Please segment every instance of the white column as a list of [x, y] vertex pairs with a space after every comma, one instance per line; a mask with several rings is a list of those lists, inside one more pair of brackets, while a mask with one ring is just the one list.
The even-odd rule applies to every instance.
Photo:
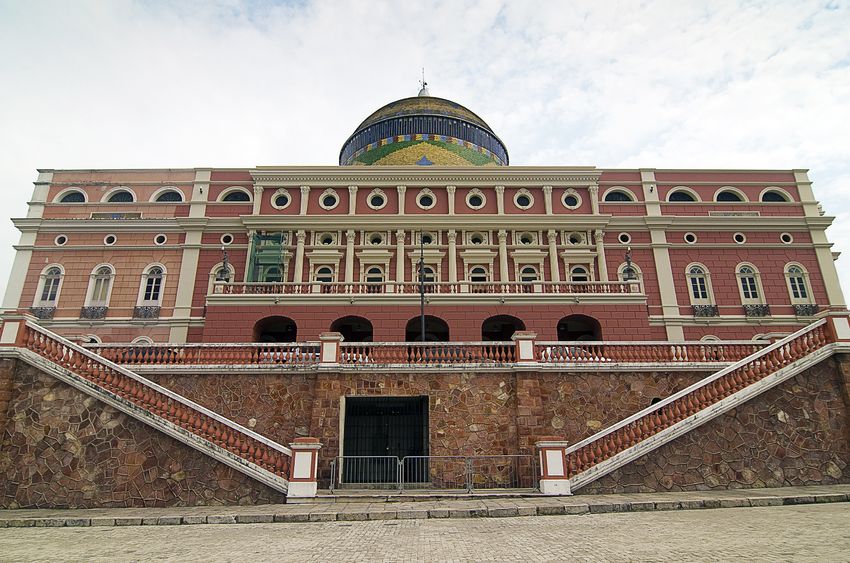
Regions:
[[457, 275], [457, 253], [456, 242], [457, 234], [454, 229], [450, 229], [447, 233], [448, 245], [448, 270], [449, 282], [454, 283], [458, 282]]
[[666, 233], [661, 229], [650, 229], [652, 247], [666, 331], [668, 340], [673, 341], [684, 341], [684, 333], [681, 324], [671, 324], [671, 319], [676, 319], [680, 317], [679, 308], [673, 278], [672, 270], [666, 238]]
[[353, 185], [348, 187], [349, 197], [349, 207], [348, 214], [353, 216], [356, 212], [356, 197], [358, 189], [358, 186]]
[[300, 215], [306, 215], [308, 207], [310, 190], [310, 186], [300, 186], [301, 197], [300, 206]]
[[600, 229], [596, 229], [594, 232], [594, 236], [596, 247], [597, 259], [599, 276], [599, 280], [603, 282], [609, 281], [603, 240], [604, 236], [604, 232]]
[[189, 217], [194, 218], [202, 218], [206, 217], [206, 205], [208, 200], [211, 175], [211, 170], [196, 170], [195, 177], [191, 199]]
[[552, 186], [543, 186], [542, 189], [544, 196], [545, 214], [549, 215], [553, 214], [552, 201], [552, 193], [553, 189]]
[[456, 186], [450, 185], [446, 186], [446, 190], [448, 201], [448, 215], [455, 215], [455, 198]]
[[592, 213], [595, 215], [599, 213], [599, 188], [598, 184], [591, 184], [588, 188], [589, 193], [591, 201]]
[[175, 322], [169, 332], [169, 342], [178, 343], [187, 342], [189, 321], [191, 317], [191, 309], [198, 266], [202, 235], [202, 230], [187, 231], [182, 248], [181, 267], [178, 282], [174, 309], [171, 317]]
[[406, 202], [405, 198], [406, 190], [406, 186], [397, 186], [398, 198], [398, 215], [404, 215], [405, 213]]
[[557, 233], [553, 228], [547, 231], [550, 272], [551, 281], [558, 284], [561, 280], [560, 273], [560, 269], [557, 248]]
[[353, 282], [355, 249], [355, 232], [352, 228], [345, 232], [346, 240], [345, 273], [345, 277], [344, 281], [349, 284]]
[[303, 279], [304, 245], [306, 236], [305, 230], [298, 230], [296, 233], [296, 251], [294, 264], [293, 279], [293, 283], [301, 283]]
[[506, 242], [507, 236], [506, 230], [498, 230], [499, 255], [500, 275], [500, 283], [509, 283], [508, 262], [508, 258]]
[[494, 190], [496, 194], [497, 198], [497, 212], [500, 216], [504, 214], [504, 196], [505, 186], [495, 186]]
[[[404, 254], [405, 248], [405, 230], [397, 230], [396, 233], [396, 281], [398, 283], [404, 283], [405, 279], [405, 258]], [[401, 291], [400, 287], [398, 291]]]
[[253, 189], [254, 198], [253, 201], [253, 215], [259, 215], [262, 202], [262, 197], [264, 189], [262, 186], [254, 186]]

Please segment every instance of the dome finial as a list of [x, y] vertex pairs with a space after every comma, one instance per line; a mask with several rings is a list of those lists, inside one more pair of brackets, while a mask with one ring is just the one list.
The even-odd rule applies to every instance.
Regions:
[[422, 79], [420, 80], [420, 84], [421, 88], [417, 96], [423, 97], [430, 96], [425, 79], [424, 66], [422, 69]]

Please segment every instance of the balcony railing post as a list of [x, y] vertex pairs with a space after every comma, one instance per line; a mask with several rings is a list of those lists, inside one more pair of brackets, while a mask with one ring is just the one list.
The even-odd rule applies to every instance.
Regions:
[[290, 445], [292, 452], [292, 459], [287, 498], [307, 498], [316, 496], [318, 487], [317, 480], [318, 453], [322, 446], [318, 438], [307, 437], [297, 438]]
[[534, 341], [537, 335], [534, 331], [515, 331], [511, 338], [515, 343], [515, 360], [519, 365], [528, 364], [536, 364]]
[[2, 317], [3, 322], [2, 333], [0, 333], [0, 344], [13, 344], [22, 348], [25, 341], [26, 325], [27, 318], [35, 320], [35, 316], [24, 314], [19, 314], [7, 314]]
[[846, 316], [830, 316], [828, 326], [833, 337], [837, 341], [843, 341], [850, 340], [850, 322]]
[[324, 332], [319, 335], [321, 346], [319, 367], [325, 367], [336, 366], [340, 365], [341, 349], [340, 345], [343, 340], [342, 334], [338, 332]]
[[569, 468], [566, 456], [566, 449], [570, 443], [561, 440], [557, 437], [542, 437], [540, 441], [536, 442], [540, 470], [539, 489], [541, 493], [545, 495], [557, 496], [572, 495], [569, 478]]

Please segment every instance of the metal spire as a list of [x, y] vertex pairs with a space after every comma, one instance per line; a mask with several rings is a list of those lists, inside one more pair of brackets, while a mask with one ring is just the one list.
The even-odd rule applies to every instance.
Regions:
[[420, 86], [421, 88], [417, 96], [424, 97], [430, 96], [425, 79], [424, 66], [422, 69], [422, 77], [420, 81]]

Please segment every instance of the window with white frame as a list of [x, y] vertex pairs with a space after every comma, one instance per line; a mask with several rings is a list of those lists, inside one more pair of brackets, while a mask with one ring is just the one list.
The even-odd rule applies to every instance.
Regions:
[[759, 304], [763, 303], [758, 270], [754, 266], [747, 264], [743, 264], [738, 267], [736, 273], [738, 279], [741, 298], [743, 304]]
[[570, 281], [574, 283], [585, 283], [590, 280], [588, 270], [585, 266], [573, 266], [570, 270]]
[[264, 268], [262, 274], [262, 281], [269, 283], [280, 283], [283, 279], [283, 272], [281, 267], [277, 265], [272, 265]]
[[688, 267], [687, 274], [690, 299], [692, 304], [697, 305], [708, 305], [713, 304], [713, 300], [708, 269], [700, 264], [693, 264]]
[[158, 265], [148, 266], [144, 272], [142, 277], [139, 301], [139, 306], [158, 306], [161, 302], [165, 273], [163, 267]]
[[208, 294], [214, 292], [216, 283], [230, 283], [234, 281], [235, 277], [235, 270], [233, 265], [228, 263], [226, 268], [221, 261], [210, 270], [209, 277]]
[[334, 269], [329, 266], [321, 266], [316, 270], [314, 278], [316, 282], [323, 283], [333, 283], [334, 279]]
[[378, 266], [373, 266], [366, 269], [364, 277], [364, 280], [367, 285], [366, 289], [368, 293], [379, 293], [383, 291], [384, 273], [382, 268]]
[[64, 274], [62, 268], [57, 265], [48, 267], [42, 272], [34, 306], [39, 307], [55, 307], [58, 299], [62, 281]]
[[786, 265], [785, 272], [786, 279], [792, 304], [811, 304], [811, 293], [809, 285], [808, 274], [804, 268], [798, 264], [790, 264]]
[[91, 275], [87, 300], [86, 305], [90, 307], [106, 307], [108, 306], [112, 288], [112, 283], [114, 276], [114, 271], [112, 267], [108, 265], [103, 265], [96, 268]]

